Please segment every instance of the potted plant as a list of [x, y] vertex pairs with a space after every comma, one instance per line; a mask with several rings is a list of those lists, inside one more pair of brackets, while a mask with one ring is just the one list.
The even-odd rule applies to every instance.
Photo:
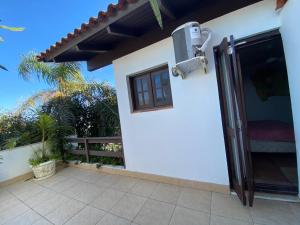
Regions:
[[37, 126], [41, 134], [41, 148], [34, 152], [32, 156], [29, 160], [29, 164], [30, 164], [34, 174], [36, 180], [37, 179], [45, 179], [55, 174], [56, 165], [55, 160], [55, 158], [51, 152], [51, 140], [55, 132], [56, 123], [54, 119], [50, 116], [46, 114], [40, 114], [37, 122]]

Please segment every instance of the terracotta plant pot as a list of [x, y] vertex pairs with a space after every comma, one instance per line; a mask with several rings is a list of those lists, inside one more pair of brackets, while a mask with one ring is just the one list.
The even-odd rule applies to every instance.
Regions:
[[48, 178], [54, 175], [56, 170], [56, 164], [55, 160], [51, 160], [33, 167], [32, 168], [34, 175], [35, 179], [40, 180]]

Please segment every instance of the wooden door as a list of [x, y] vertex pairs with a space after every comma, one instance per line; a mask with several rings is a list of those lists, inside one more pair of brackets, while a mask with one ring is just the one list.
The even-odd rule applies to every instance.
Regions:
[[237, 111], [239, 122], [239, 130], [238, 128], [241, 144], [242, 153], [244, 168], [244, 172], [246, 177], [246, 181], [248, 194], [248, 202], [251, 207], [253, 205], [254, 197], [254, 181], [252, 163], [250, 145], [247, 133], [247, 122], [245, 105], [244, 94], [243, 80], [240, 63], [240, 59], [235, 47], [235, 41], [233, 35], [230, 38], [230, 49], [232, 65], [234, 85], [235, 92], [237, 100]]
[[232, 52], [232, 48], [229, 48], [228, 39], [224, 38], [217, 50], [217, 60], [216, 58], [220, 79], [220, 89], [222, 98], [223, 114], [223, 121], [224, 131], [228, 149], [228, 156], [229, 166], [231, 173], [231, 181], [233, 188], [237, 194], [243, 204], [246, 205], [245, 182], [246, 184], [245, 175], [246, 170], [245, 167], [245, 157], [243, 145], [243, 140], [240, 133], [241, 131], [241, 120], [238, 99], [236, 90], [236, 80], [235, 80], [232, 62], [232, 59], [230, 55]]

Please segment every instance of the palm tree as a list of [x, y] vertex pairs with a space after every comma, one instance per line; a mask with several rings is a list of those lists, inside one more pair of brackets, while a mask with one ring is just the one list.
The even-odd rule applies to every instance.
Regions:
[[38, 80], [42, 80], [50, 86], [50, 89], [36, 93], [24, 102], [16, 113], [21, 113], [30, 108], [34, 107], [38, 102], [43, 104], [52, 100], [57, 102], [57, 107], [55, 112], [52, 112], [52, 116], [55, 118], [57, 126], [56, 128], [55, 137], [54, 150], [59, 151], [64, 159], [64, 153], [65, 137], [73, 132], [73, 123], [74, 119], [72, 113], [69, 109], [68, 105], [64, 104], [64, 97], [68, 96], [74, 92], [83, 91], [87, 85], [80, 71], [80, 66], [77, 62], [57, 63], [46, 63], [38, 61], [35, 53], [32, 52], [23, 57], [18, 69], [21, 77], [25, 80], [30, 80], [34, 74]]
[[[52, 146], [53, 137], [56, 131], [56, 123], [55, 119], [50, 116], [46, 114], [40, 114], [37, 121], [37, 126], [38, 130], [41, 135], [41, 140], [42, 146], [38, 151], [34, 152], [32, 157], [29, 159], [29, 163], [33, 166], [37, 166], [41, 163], [49, 161], [51, 156], [53, 155], [53, 151]], [[48, 145], [49, 148], [45, 147]]]
[[[2, 29], [7, 30], [15, 32], [19, 32], [24, 30], [24, 28], [18, 27], [12, 27], [4, 25], [0, 25], [0, 29]], [[8, 71], [7, 70], [7, 68], [0, 64], [0, 69]], [[4, 39], [1, 35], [0, 37], [0, 42], [3, 42], [4, 40]], [[1, 19], [0, 21], [1, 23]]]
[[46, 114], [41, 114], [38, 119], [37, 124], [41, 134], [42, 149], [41, 150], [42, 155], [43, 159], [47, 155], [46, 142], [51, 142], [51, 139], [55, 131], [55, 125], [56, 127], [55, 121], [52, 117]]
[[76, 91], [82, 90], [85, 88], [86, 84], [85, 80], [80, 71], [80, 66], [77, 62], [57, 63], [46, 63], [38, 61], [35, 53], [33, 51], [22, 57], [22, 59], [18, 69], [20, 75], [23, 79], [27, 81], [31, 80], [33, 74], [38, 80], [42, 80], [47, 83], [50, 87], [50, 89], [36, 93], [25, 101], [21, 106], [18, 111], [18, 114], [29, 108], [34, 106], [38, 103], [45, 103], [51, 99], [66, 96]]

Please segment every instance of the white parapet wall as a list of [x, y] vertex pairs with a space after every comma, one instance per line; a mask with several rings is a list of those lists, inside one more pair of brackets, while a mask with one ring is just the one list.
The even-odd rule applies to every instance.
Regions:
[[0, 151], [0, 157], [1, 155], [2, 159], [0, 162], [0, 183], [8, 181], [29, 173], [31, 172], [31, 169], [28, 162], [29, 158], [32, 156], [33, 152], [40, 148], [41, 148], [41, 143], [35, 143], [37, 144], [33, 144], [25, 146], [18, 147], [10, 150], [6, 150]]

